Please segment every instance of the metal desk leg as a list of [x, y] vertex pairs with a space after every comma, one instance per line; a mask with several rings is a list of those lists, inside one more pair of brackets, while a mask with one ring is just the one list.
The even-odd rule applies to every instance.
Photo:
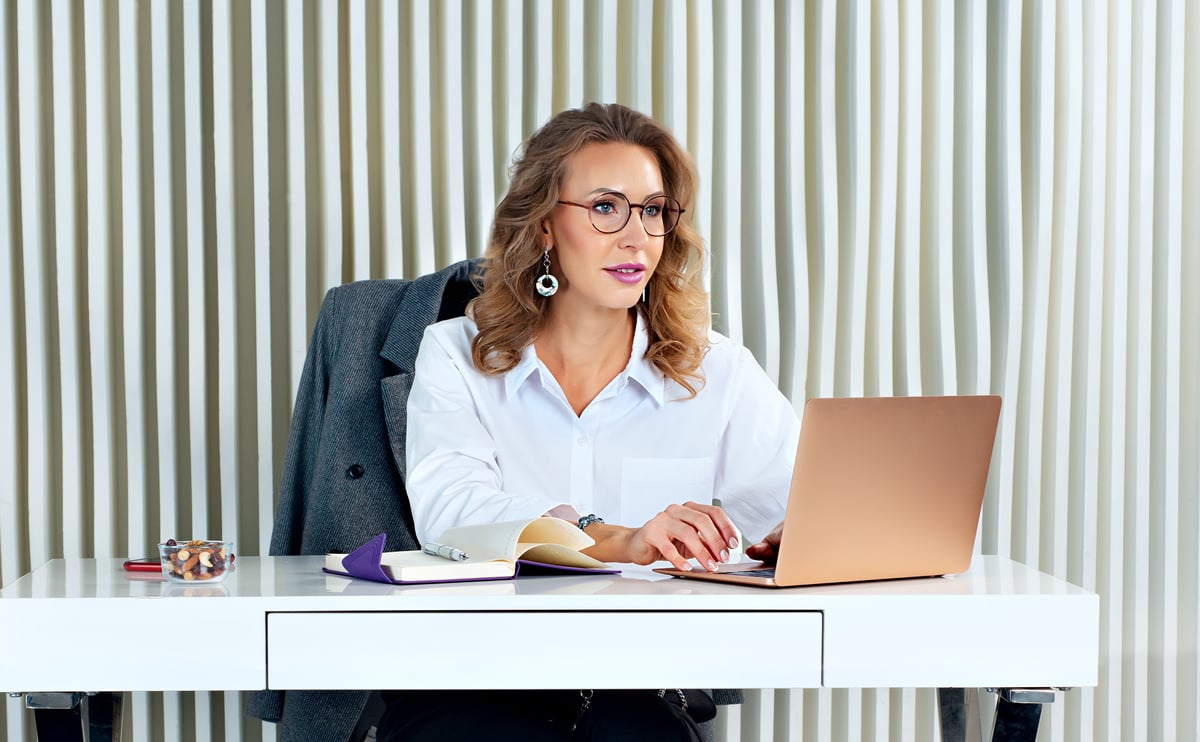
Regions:
[[946, 742], [982, 742], [978, 689], [950, 688], [938, 688], [937, 697], [942, 740]]
[[30, 693], [25, 695], [25, 707], [34, 711], [35, 725], [38, 739], [46, 741], [81, 742], [120, 742], [123, 701], [123, 694], [106, 692], [92, 694], [91, 693]]
[[1036, 740], [1043, 704], [1055, 702], [1056, 690], [1048, 688], [1005, 688], [997, 690], [997, 703], [995, 712], [992, 736], [993, 742], [1032, 742]]
[[[997, 693], [997, 699], [990, 742], [1035, 742], [1043, 704], [1055, 702], [1057, 695], [1056, 690], [1048, 688], [1005, 688], [988, 690]], [[976, 689], [943, 688], [938, 690], [937, 696], [942, 737], [945, 742], [982, 742], [979, 695]]]

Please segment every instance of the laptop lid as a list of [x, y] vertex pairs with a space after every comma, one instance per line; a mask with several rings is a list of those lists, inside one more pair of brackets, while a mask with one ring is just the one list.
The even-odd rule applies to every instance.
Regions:
[[811, 399], [805, 405], [781, 543], [773, 578], [745, 574], [751, 565], [725, 565], [716, 573], [655, 570], [676, 576], [779, 587], [951, 574], [966, 571], [971, 561], [1000, 412], [999, 395], [969, 396]]

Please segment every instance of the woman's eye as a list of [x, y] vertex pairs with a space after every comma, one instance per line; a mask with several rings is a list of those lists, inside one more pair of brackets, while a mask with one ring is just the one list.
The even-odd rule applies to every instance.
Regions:
[[593, 203], [592, 209], [598, 213], [604, 215], [610, 215], [616, 212], [616, 204], [611, 201], [598, 201]]
[[658, 217], [661, 213], [661, 206], [654, 204], [646, 204], [643, 209], [643, 215], [650, 217]]

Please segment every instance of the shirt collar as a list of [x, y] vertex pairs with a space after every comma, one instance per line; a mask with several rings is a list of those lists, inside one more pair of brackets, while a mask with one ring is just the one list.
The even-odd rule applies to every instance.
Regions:
[[[664, 401], [666, 377], [654, 364], [645, 358], [649, 343], [648, 333], [641, 312], [636, 312], [636, 324], [630, 360], [625, 369], [618, 377], [619, 387], [623, 389], [628, 380], [636, 381], [660, 406]], [[541, 366], [532, 343], [523, 350], [521, 358], [517, 365], [505, 375], [505, 390], [507, 398], [512, 398], [525, 381]]]
[[644, 388], [647, 393], [655, 400], [656, 404], [661, 405], [664, 400], [666, 377], [654, 364], [645, 357], [649, 346], [648, 333], [641, 311], [636, 314], [637, 320], [632, 348], [631, 357], [624, 374]]
[[506, 397], [510, 399], [514, 397], [519, 389], [530, 375], [536, 371], [540, 366], [533, 344], [531, 343], [523, 349], [520, 361], [504, 377]]

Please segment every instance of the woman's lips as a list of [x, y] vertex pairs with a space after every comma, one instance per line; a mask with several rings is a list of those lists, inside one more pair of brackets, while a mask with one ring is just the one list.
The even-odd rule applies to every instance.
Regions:
[[645, 273], [645, 267], [639, 264], [624, 264], [603, 269], [617, 280], [626, 284], [636, 284], [641, 282]]

